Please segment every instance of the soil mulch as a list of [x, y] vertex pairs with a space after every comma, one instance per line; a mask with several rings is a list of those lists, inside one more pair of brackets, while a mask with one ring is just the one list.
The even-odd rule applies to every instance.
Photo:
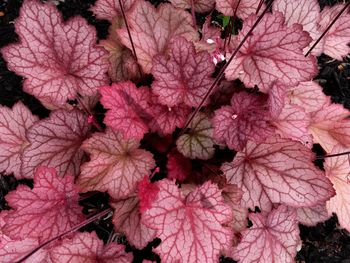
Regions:
[[[350, 263], [350, 235], [346, 230], [340, 229], [335, 215], [325, 222], [321, 223], [314, 227], [307, 227], [300, 224], [300, 232], [303, 243], [301, 250], [297, 254], [296, 261], [299, 263]], [[317, 78], [323, 87], [325, 94], [332, 97], [333, 102], [340, 103], [350, 110], [350, 59], [349, 55], [344, 61], [337, 61], [323, 55], [318, 60], [319, 62], [320, 72]], [[16, 101], [21, 101], [30, 108], [33, 113], [43, 118], [49, 115], [49, 111], [42, 106], [38, 100], [22, 91], [22, 78], [7, 69], [6, 64], [0, 54], [0, 105], [12, 106]], [[77, 15], [83, 16], [88, 22], [96, 27], [99, 39], [106, 38], [108, 32], [109, 22], [96, 19], [88, 8], [97, 0], [57, 0], [59, 10], [61, 11], [65, 19]], [[0, 4], [0, 48], [10, 43], [17, 41], [18, 37], [14, 31], [14, 20], [18, 15], [22, 0], [3, 0]], [[9, 209], [6, 204], [4, 197], [8, 192], [16, 188], [18, 184], [24, 183], [31, 186], [31, 180], [22, 180], [18, 181], [12, 176], [0, 176], [0, 210]], [[143, 251], [135, 250], [129, 246], [124, 237], [118, 237], [118, 242], [126, 244], [128, 250], [133, 250], [135, 258], [134, 262], [142, 262], [142, 259], [148, 259], [160, 262], [159, 257], [151, 252], [153, 246], [157, 246], [161, 240], [158, 239], [151, 243]], [[81, 203], [84, 207], [86, 213], [92, 209], [99, 211], [108, 206], [108, 195], [100, 193], [91, 197], [85, 198]], [[91, 231], [95, 230], [104, 241], [109, 240], [113, 227], [110, 220], [99, 220], [85, 227], [85, 230]], [[338, 2], [344, 2], [341, 0], [318, 0], [322, 9], [326, 5], [332, 5]], [[220, 262], [236, 262], [229, 258], [221, 258]], [[153, 0], [152, 3], [156, 5], [163, 1]], [[322, 162], [317, 164], [322, 166]]]

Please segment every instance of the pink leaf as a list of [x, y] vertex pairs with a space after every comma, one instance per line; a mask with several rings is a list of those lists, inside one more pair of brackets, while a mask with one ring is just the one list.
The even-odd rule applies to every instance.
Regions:
[[192, 168], [191, 161], [185, 157], [175, 149], [174, 149], [168, 154], [167, 171], [168, 169], [167, 176], [170, 179], [175, 179], [181, 182], [185, 181], [187, 177], [189, 177]]
[[[226, 79], [233, 80], [239, 78], [248, 87], [258, 86], [259, 90], [266, 93], [270, 88], [274, 81], [278, 81], [287, 86], [297, 84], [301, 81], [310, 80], [313, 76], [317, 74], [317, 66], [315, 57], [311, 56], [305, 57], [302, 50], [310, 44], [311, 39], [306, 32], [302, 31], [302, 26], [295, 24], [288, 28], [284, 23], [284, 19], [280, 11], [273, 14], [266, 14], [242, 47], [232, 62], [225, 71]], [[236, 44], [239, 43], [248, 32], [258, 17], [252, 14], [245, 22], [242, 31], [237, 35]]]
[[[252, 0], [241, 0], [240, 4], [238, 0], [216, 0], [216, 8], [225, 15], [228, 16], [233, 16], [235, 10], [238, 3], [239, 3], [236, 15], [241, 18], [245, 19], [251, 14], [255, 14], [259, 5], [260, 1]], [[265, 6], [260, 7], [263, 9], [264, 7]]]
[[194, 9], [196, 12], [204, 13], [202, 12], [208, 12], [212, 10], [213, 9], [215, 4], [215, 0], [170, 0], [171, 3], [176, 7], [184, 9], [188, 9], [192, 8], [192, 6], [191, 2], [193, 1]]
[[[157, 9], [151, 5], [151, 3], [144, 1], [137, 1], [136, 6], [131, 13], [128, 14], [128, 22], [131, 28], [131, 32], [138, 60], [145, 73], [150, 73], [151, 71], [153, 55], [161, 54], [165, 54], [171, 39], [177, 36], [182, 36], [189, 40], [194, 41], [198, 39], [198, 35], [196, 31], [192, 26], [192, 20], [190, 15], [186, 11], [174, 8], [171, 4], [162, 4]], [[131, 44], [126, 29], [120, 29], [118, 32], [122, 42], [126, 46], [131, 50]]]
[[144, 223], [150, 227], [155, 229], [158, 236], [163, 242], [154, 250], [160, 254], [162, 262], [218, 262], [220, 251], [229, 249], [232, 236], [231, 230], [221, 225], [232, 220], [232, 215], [229, 207], [225, 204], [220, 191], [215, 184], [208, 182], [193, 191], [186, 196], [183, 195], [178, 187], [172, 182], [168, 180], [163, 180], [158, 183], [160, 190], [150, 209], [146, 210], [142, 216]]
[[42, 4], [36, 0], [25, 0], [21, 8], [19, 18], [15, 21], [16, 31], [19, 36], [20, 43], [10, 45], [0, 50], [8, 64], [9, 69], [26, 78], [24, 85], [24, 90], [39, 99], [47, 105], [52, 105], [51, 108], [56, 107], [62, 107], [68, 99], [72, 99], [76, 97], [77, 93], [87, 96], [91, 96], [97, 93], [97, 87], [106, 84], [108, 80], [105, 73], [108, 65], [103, 59], [106, 53], [103, 49], [96, 46], [96, 37], [94, 28], [87, 23], [83, 18], [75, 17], [64, 23], [58, 10], [51, 4]]
[[66, 238], [62, 240], [62, 244], [54, 248], [50, 251], [50, 255], [53, 263], [58, 263], [67, 262], [71, 263], [80, 262], [88, 262], [111, 263], [117, 262], [124, 263], [131, 263], [133, 258], [132, 254], [124, 252], [125, 246], [114, 243], [110, 243], [104, 246], [103, 241], [99, 239], [95, 233], [85, 233], [76, 233], [72, 239]]
[[222, 166], [222, 170], [230, 183], [235, 184], [243, 190], [243, 204], [253, 209], [257, 206], [264, 211], [270, 211], [273, 203], [280, 203], [295, 207], [315, 206], [327, 200], [334, 195], [334, 190], [331, 183], [325, 176], [323, 172], [315, 167], [313, 163], [314, 155], [311, 150], [299, 143], [283, 139], [272, 139], [272, 138], [263, 143], [259, 144], [248, 142], [246, 147], [242, 152], [238, 152], [232, 163], [226, 163]]
[[176, 127], [181, 128], [185, 125], [187, 119], [191, 111], [191, 107], [183, 104], [177, 105], [179, 106], [169, 107], [161, 104], [160, 100], [157, 96], [152, 94], [150, 102], [150, 114], [151, 118], [148, 123], [149, 128], [150, 127], [151, 131], [158, 132], [159, 135], [163, 136], [171, 134], [175, 131]]
[[[350, 48], [348, 44], [350, 43], [350, 15], [348, 11], [345, 11], [339, 18], [327, 33], [325, 36], [324, 53], [336, 59], [341, 61], [344, 57], [350, 53]], [[321, 15], [321, 20], [319, 23], [320, 27], [320, 31], [323, 32], [333, 20], [338, 13], [343, 9], [345, 3], [343, 4], [338, 4], [332, 7], [326, 7], [322, 10]]]
[[328, 101], [317, 111], [311, 113], [311, 124], [309, 130], [314, 138], [314, 142], [320, 144], [327, 153], [331, 152], [334, 146], [340, 144], [346, 147], [350, 147], [350, 121], [348, 118], [350, 115], [350, 111], [346, 109], [340, 104], [332, 104], [328, 97]]
[[114, 199], [124, 198], [136, 190], [137, 182], [141, 180], [145, 175], [149, 175], [155, 164], [151, 153], [139, 148], [139, 142], [135, 140], [124, 140], [122, 135], [107, 128], [106, 133], [96, 133], [89, 139], [84, 142], [82, 147], [86, 152], [90, 154], [90, 161], [82, 165], [81, 172], [77, 182], [80, 186], [82, 191], [107, 191]]
[[[330, 199], [327, 203], [327, 209], [330, 216], [332, 212], [336, 213], [341, 227], [342, 227], [350, 231], [349, 219], [350, 217], [350, 159], [349, 155], [343, 155], [335, 157], [325, 159], [325, 166], [326, 174], [333, 184], [336, 192], [336, 195]], [[345, 148], [340, 145], [336, 145], [330, 153], [333, 154], [340, 153], [348, 150], [348, 148]]]
[[319, 110], [327, 101], [327, 97], [323, 92], [321, 86], [315, 82], [311, 81], [306, 82], [301, 82], [296, 86], [290, 87], [288, 91], [288, 97], [291, 103], [302, 107], [305, 111], [307, 113], [313, 112]]
[[210, 77], [215, 68], [214, 64], [210, 62], [210, 55], [205, 51], [196, 53], [194, 45], [192, 43], [181, 37], [182, 38], [175, 38], [170, 45], [170, 60], [165, 56], [158, 56], [154, 57], [152, 70], [155, 80], [152, 84], [152, 91], [160, 97], [160, 102], [170, 107], [184, 103], [184, 104], [195, 107], [199, 105], [212, 84], [214, 80]]
[[48, 119], [44, 119], [34, 124], [27, 132], [27, 137], [30, 144], [23, 152], [21, 169], [22, 177], [28, 178], [32, 178], [35, 168], [41, 165], [55, 167], [59, 176], [66, 174], [79, 175], [80, 165], [85, 158], [84, 152], [80, 148], [82, 142], [87, 135], [89, 128], [87, 120], [87, 116], [80, 111], [76, 110], [71, 111], [59, 110], [51, 113], [50, 117]]
[[134, 83], [130, 82], [122, 82], [112, 84], [112, 86], [105, 86], [100, 88], [100, 92], [102, 96], [101, 102], [105, 108], [110, 110], [106, 114], [104, 122], [110, 127], [122, 133], [125, 139], [133, 139], [140, 140], [148, 130], [148, 123], [151, 117], [148, 113], [149, 111], [149, 106], [150, 94], [148, 88], [144, 87], [137, 89]]
[[147, 210], [151, 208], [151, 205], [153, 201], [157, 196], [160, 190], [157, 184], [153, 183], [151, 183], [149, 179], [146, 175], [141, 182], [138, 183], [138, 188], [137, 192], [140, 202], [140, 209], [141, 213], [143, 213]]
[[129, 198], [121, 200], [110, 202], [111, 206], [114, 208], [113, 223], [117, 232], [121, 232], [125, 234], [130, 244], [134, 246], [139, 249], [143, 248], [151, 241], [155, 238], [155, 231], [145, 225], [141, 221], [141, 215], [139, 211], [139, 200], [135, 197], [129, 197]]
[[[95, 14], [98, 19], [103, 19], [111, 21], [116, 17], [122, 15], [121, 9], [120, 7], [119, 0], [97, 0], [94, 5], [90, 10]], [[137, 0], [122, 0], [123, 8], [125, 12], [130, 12], [132, 8], [133, 8], [136, 1]]]
[[247, 217], [248, 219], [248, 209], [241, 205], [241, 201], [242, 199], [243, 193], [241, 189], [235, 185], [230, 184], [226, 184], [222, 191], [222, 195], [226, 203], [231, 207], [233, 214], [233, 219], [230, 225], [235, 232], [240, 232], [245, 229], [247, 228], [248, 222]]
[[[304, 49], [305, 54], [308, 50], [322, 33], [319, 28], [318, 23], [321, 17], [319, 4], [317, 0], [307, 0], [309, 1], [301, 0], [295, 0], [291, 1], [285, 0], [276, 0], [273, 4], [272, 11], [278, 11], [284, 14], [287, 26], [291, 26], [296, 23], [302, 25], [304, 31], [308, 32], [313, 40], [308, 47]], [[324, 39], [321, 39], [321, 42], [313, 49], [312, 54], [315, 55], [321, 55], [322, 51], [323, 51]]]
[[299, 232], [296, 217], [296, 213], [283, 206], [279, 206], [278, 208], [272, 211], [266, 216], [259, 214], [250, 214], [249, 218], [254, 223], [252, 227], [242, 232], [243, 239], [234, 251], [234, 259], [239, 260], [240, 263], [249, 263], [253, 262], [266, 263], [274, 262], [293, 263], [297, 252], [297, 247], [300, 241]]
[[17, 179], [21, 179], [20, 168], [21, 162], [20, 157], [24, 149], [28, 143], [25, 133], [38, 119], [35, 115], [34, 117], [31, 113], [20, 101], [13, 106], [12, 110], [4, 106], [0, 106], [0, 172], [4, 172], [7, 174], [15, 173], [14, 174]]
[[[327, 209], [325, 203], [323, 203], [318, 205], [310, 207], [306, 207], [298, 208], [296, 210], [297, 214], [297, 218], [299, 222], [300, 223], [307, 226], [314, 226], [319, 223], [325, 221], [330, 218], [330, 216], [327, 211]], [[331, 200], [333, 199], [332, 197]]]
[[215, 142], [213, 138], [213, 128], [211, 123], [207, 115], [203, 113], [197, 114], [189, 125], [190, 131], [180, 136], [176, 142], [177, 149], [181, 153], [186, 157], [192, 159], [196, 159], [196, 158], [205, 160], [209, 159], [213, 156], [215, 151], [214, 146]]
[[55, 169], [40, 166], [36, 169], [34, 176], [34, 188], [32, 189], [24, 185], [19, 185], [16, 190], [6, 195], [6, 200], [13, 209], [4, 218], [6, 223], [3, 228], [4, 233], [13, 239], [36, 238], [41, 243], [62, 233], [70, 229], [83, 220], [83, 216], [81, 212], [82, 208], [78, 204], [78, 190], [74, 183], [74, 178], [68, 175], [63, 178], [58, 177]]
[[275, 129], [269, 122], [271, 118], [269, 106], [265, 95], [249, 94], [243, 91], [237, 94], [234, 94], [231, 100], [231, 106], [224, 106], [215, 111], [215, 115], [213, 119], [214, 133], [214, 138], [218, 141], [226, 144], [230, 149], [241, 150], [244, 148], [248, 140], [252, 140], [258, 142], [264, 141], [269, 136], [274, 135]]
[[293, 140], [300, 141], [304, 145], [312, 149], [313, 140], [311, 135], [308, 130], [310, 123], [310, 117], [301, 107], [287, 103], [283, 107], [281, 114], [277, 118], [272, 121], [272, 124], [277, 128], [275, 132], [283, 138], [288, 138]]

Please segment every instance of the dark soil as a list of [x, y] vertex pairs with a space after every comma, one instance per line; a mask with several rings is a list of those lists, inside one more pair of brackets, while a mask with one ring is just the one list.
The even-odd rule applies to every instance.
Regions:
[[[348, 232], [339, 228], [336, 216], [325, 222], [314, 227], [307, 227], [300, 225], [300, 231], [303, 245], [296, 258], [298, 263], [350, 263], [350, 236]], [[332, 100], [337, 103], [341, 103], [350, 110], [350, 61], [349, 57], [342, 62], [333, 60], [324, 55], [319, 58], [320, 73], [317, 78], [323, 87], [326, 94], [332, 96]], [[43, 118], [49, 115], [49, 111], [42, 106], [38, 100], [22, 91], [22, 83], [23, 79], [8, 70], [2, 57], [0, 54], [0, 105], [12, 106], [16, 101], [21, 101], [31, 109], [33, 113]], [[88, 22], [96, 27], [99, 39], [106, 38], [109, 25], [108, 21], [97, 20], [88, 9], [97, 0], [66, 0], [59, 2], [58, 7], [65, 19], [76, 15], [80, 15], [87, 19]], [[10, 43], [17, 41], [17, 36], [14, 30], [14, 26], [13, 21], [18, 15], [22, 0], [2, 0], [0, 3], [0, 48]], [[0, 210], [5, 209], [10, 209], [6, 205], [4, 197], [8, 192], [16, 188], [17, 185], [23, 183], [30, 186], [33, 183], [29, 180], [18, 181], [12, 176], [0, 176]], [[91, 197], [82, 197], [81, 205], [83, 205], [86, 213], [93, 211], [100, 211], [108, 206], [108, 195], [100, 193]], [[127, 245], [124, 237], [118, 237], [118, 242], [126, 244], [129, 251], [133, 250], [135, 258], [135, 262], [142, 262], [143, 258], [159, 261], [159, 257], [151, 252], [153, 246], [157, 246], [161, 240], [156, 240], [142, 251], [138, 251]], [[83, 228], [89, 231], [95, 230], [105, 242], [110, 238], [113, 227], [110, 220], [99, 220]], [[319, 0], [321, 7], [334, 4], [344, 0]], [[234, 262], [231, 258], [221, 258], [221, 262]], [[163, 1], [152, 0], [152, 3], [156, 5]], [[199, 20], [203, 21], [203, 17], [198, 16]]]

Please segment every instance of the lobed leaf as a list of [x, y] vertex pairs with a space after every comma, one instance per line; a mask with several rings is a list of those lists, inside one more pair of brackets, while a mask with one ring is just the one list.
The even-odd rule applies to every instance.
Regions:
[[[250, 0], [240, 0], [242, 1], [234, 0], [216, 0], [216, 8], [226, 16], [233, 16], [236, 9], [236, 7], [237, 11], [236, 15], [241, 18], [244, 19], [248, 18], [250, 14], [255, 14], [259, 5], [260, 1]], [[265, 6], [260, 7], [263, 9], [264, 7]], [[237, 3], [238, 5], [238, 9], [237, 7]]]
[[[98, 19], [103, 19], [111, 21], [118, 16], [122, 16], [122, 12], [120, 7], [119, 0], [97, 0], [94, 5], [94, 6], [89, 9], [95, 14]], [[135, 4], [136, 0], [121, 0], [123, 6], [124, 12], [131, 12], [131, 11]]]
[[20, 171], [21, 162], [20, 157], [23, 153], [23, 149], [27, 146], [28, 142], [26, 135], [26, 131], [39, 119], [31, 113], [21, 102], [17, 102], [11, 109], [0, 105], [0, 172], [5, 172], [3, 173], [9, 174], [13, 173], [18, 180], [22, 178]]
[[170, 0], [171, 3], [176, 7], [184, 9], [188, 9], [192, 8], [192, 4], [191, 2], [193, 1], [194, 10], [197, 12], [202, 13], [211, 11], [214, 7], [215, 3], [215, 0]]
[[80, 174], [77, 181], [82, 191], [95, 191], [108, 192], [110, 196], [116, 199], [127, 197], [136, 190], [137, 184], [145, 175], [149, 175], [151, 170], [155, 167], [155, 162], [151, 153], [139, 148], [139, 142], [135, 140], [125, 140], [120, 133], [107, 129], [105, 133], [96, 133], [89, 139], [84, 142], [82, 147], [86, 152], [90, 154], [90, 161], [82, 165]]

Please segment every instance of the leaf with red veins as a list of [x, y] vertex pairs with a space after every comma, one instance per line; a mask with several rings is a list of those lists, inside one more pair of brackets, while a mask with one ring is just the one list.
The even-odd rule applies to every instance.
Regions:
[[317, 205], [316, 206], [299, 208], [296, 209], [298, 222], [304, 225], [309, 226], [316, 226], [317, 223], [323, 222], [330, 218], [331, 214], [330, 216], [327, 211], [326, 205], [327, 204], [324, 203]]
[[[89, 9], [95, 14], [98, 19], [104, 20], [108, 20], [111, 22], [115, 17], [123, 15], [120, 7], [119, 0], [97, 0], [94, 5], [94, 6]], [[123, 7], [125, 13], [131, 12], [132, 8], [133, 8], [136, 1], [137, 0], [121, 0]]]
[[202, 13], [211, 11], [214, 7], [215, 3], [215, 0], [171, 0], [169, 1], [176, 7], [184, 9], [190, 9], [192, 8], [192, 4], [191, 2], [193, 1], [194, 9], [197, 12]]
[[166, 179], [157, 183], [160, 189], [159, 193], [153, 202], [151, 208], [145, 211], [142, 216], [143, 222], [150, 227], [155, 229], [158, 237], [162, 240], [161, 244], [153, 250], [160, 255], [162, 262], [217, 262], [221, 251], [229, 249], [232, 236], [232, 232], [227, 227], [221, 226], [232, 220], [232, 214], [229, 206], [225, 204], [220, 191], [215, 184], [207, 182], [190, 193], [185, 197], [175, 183]]
[[[162, 4], [156, 9], [151, 3], [144, 1], [137, 1], [136, 5], [132, 12], [128, 13], [127, 19], [131, 30], [131, 34], [139, 63], [145, 73], [151, 73], [152, 63], [153, 57], [156, 55], [163, 55], [169, 48], [170, 39], [181, 36], [190, 41], [194, 41], [198, 40], [198, 34], [196, 30], [192, 25], [192, 19], [190, 14], [183, 10], [178, 9], [169, 4]], [[126, 29], [120, 29], [118, 32], [122, 43], [130, 49], [132, 48], [128, 33]]]
[[131, 263], [133, 259], [132, 254], [124, 252], [126, 246], [114, 243], [110, 243], [106, 245], [103, 244], [103, 241], [98, 238], [95, 232], [89, 233], [85, 232], [81, 233], [77, 232], [72, 239], [66, 238], [62, 240], [62, 244], [50, 250], [50, 255], [53, 263], [58, 263], [67, 262], [71, 263], [80, 262], [91, 262], [112, 263], [116, 262], [121, 263]]
[[[5, 235], [1, 234], [0, 251], [1, 262], [4, 263], [10, 263], [17, 262], [28, 253], [30, 252], [34, 249], [39, 245], [38, 240], [33, 238], [25, 238], [21, 240], [14, 240]], [[28, 262], [29, 263], [29, 261], [25, 261], [26, 263]], [[40, 263], [42, 262], [36, 261]], [[35, 256], [36, 254], [32, 255]]]
[[189, 131], [182, 135], [177, 139], [176, 144], [178, 151], [188, 158], [193, 159], [199, 159], [206, 160], [212, 158], [215, 152], [214, 146], [215, 142], [213, 136], [213, 127], [207, 115], [203, 113], [198, 113], [193, 119], [189, 125]]
[[242, 231], [247, 228], [248, 222], [248, 209], [241, 205], [241, 201], [242, 199], [243, 193], [241, 189], [235, 185], [230, 184], [226, 184], [224, 188], [222, 190], [222, 195], [226, 203], [231, 207], [233, 214], [233, 219], [231, 223], [230, 221], [230, 226], [232, 227], [233, 231], [237, 233]]
[[[279, 11], [274, 14], [266, 14], [254, 30], [252, 34], [243, 45], [238, 53], [226, 70], [225, 75], [228, 80], [233, 80], [238, 78], [248, 87], [252, 87], [256, 84], [261, 92], [267, 93], [274, 82], [278, 81], [287, 86], [295, 85], [302, 81], [309, 80], [318, 73], [316, 59], [314, 56], [304, 57], [303, 49], [309, 45], [312, 39], [309, 36], [307, 32], [303, 31], [301, 25], [295, 24], [291, 27], [285, 26], [283, 16]], [[248, 32], [258, 17], [252, 14], [245, 22], [243, 26], [243, 30], [239, 33], [236, 40], [238, 44]]]
[[119, 16], [114, 18], [111, 25], [109, 29], [109, 37], [105, 40], [101, 40], [100, 44], [104, 49], [108, 51], [107, 57], [109, 64], [108, 74], [112, 81], [115, 82], [129, 80], [137, 80], [140, 76], [138, 66], [134, 57], [132, 53], [129, 49], [122, 45], [119, 39], [116, 31], [124, 25], [123, 18]]
[[109, 110], [105, 116], [104, 123], [113, 129], [122, 133], [125, 139], [132, 139], [139, 140], [143, 138], [144, 134], [148, 132], [149, 129], [148, 124], [152, 117], [149, 113], [150, 109], [149, 103], [150, 99], [150, 94], [149, 89], [145, 87], [137, 88], [133, 82], [125, 82], [113, 83], [112, 86], [105, 86], [100, 88], [100, 92], [102, 97], [100, 101], [105, 108]]
[[315, 82], [311, 81], [301, 82], [296, 86], [290, 87], [288, 90], [288, 94], [287, 96], [292, 104], [298, 105], [304, 109], [306, 113], [313, 112], [319, 110], [327, 101], [327, 97], [323, 92], [321, 86]]
[[4, 172], [5, 174], [9, 174], [13, 173], [17, 179], [21, 179], [20, 167], [21, 163], [20, 157], [24, 149], [27, 145], [28, 141], [25, 134], [28, 129], [39, 119], [31, 113], [21, 102], [17, 102], [12, 109], [10, 109], [4, 106], [0, 106], [0, 172]]
[[237, 154], [231, 163], [225, 163], [221, 168], [230, 184], [236, 184], [243, 191], [242, 204], [249, 208], [254, 209], [256, 205], [263, 211], [270, 211], [273, 203], [280, 203], [288, 205], [292, 207], [299, 207], [314, 206], [327, 200], [334, 195], [334, 190], [331, 183], [325, 176], [323, 172], [315, 167], [313, 161], [315, 157], [313, 152], [298, 142], [277, 138], [269, 138], [266, 142], [259, 144], [252, 142], [248, 142], [245, 149]]
[[[336, 195], [329, 200], [326, 204], [329, 215], [336, 213], [341, 227], [346, 229], [350, 231], [349, 219], [350, 217], [350, 159], [349, 155], [343, 155], [330, 158], [326, 158], [324, 167], [325, 167], [326, 174], [333, 184], [336, 192]], [[330, 153], [333, 154], [349, 151], [349, 148], [345, 148], [340, 145], [336, 145]]]
[[242, 150], [245, 146], [248, 140], [252, 140], [258, 142], [262, 142], [268, 137], [274, 135], [276, 129], [269, 123], [271, 116], [269, 106], [267, 102], [267, 98], [265, 95], [249, 94], [244, 91], [233, 95], [231, 102], [231, 106], [224, 106], [217, 110], [212, 121], [214, 128], [214, 137], [218, 142], [225, 143], [231, 149], [238, 150]]
[[96, 46], [96, 36], [94, 28], [88, 24], [86, 20], [80, 17], [73, 18], [64, 23], [59, 11], [51, 4], [43, 4], [36, 0], [25, 0], [20, 11], [20, 16], [15, 22], [16, 31], [19, 36], [20, 42], [4, 47], [1, 51], [4, 58], [7, 62], [8, 67], [17, 74], [26, 78], [23, 85], [24, 91], [36, 97], [46, 105], [51, 105], [51, 108], [62, 108], [68, 99], [74, 99], [78, 93], [85, 96], [91, 96], [97, 94], [97, 87], [108, 83], [108, 79], [106, 74], [108, 65], [104, 59], [106, 52], [101, 48]]
[[210, 56], [206, 51], [202, 51], [196, 54], [194, 44], [181, 37], [178, 37], [173, 40], [170, 45], [170, 59], [163, 55], [155, 56], [153, 62], [152, 73], [155, 79], [155, 80], [152, 84], [152, 91], [159, 96], [161, 103], [171, 107], [176, 105], [185, 104], [189, 106], [198, 107], [212, 84], [214, 80], [211, 75], [214, 71], [215, 67], [211, 60]]
[[279, 83], [277, 82], [273, 84], [273, 85], [269, 91], [269, 95], [267, 101], [271, 117], [273, 118], [277, 118], [281, 113], [286, 103], [287, 92], [287, 88]]
[[192, 170], [191, 160], [185, 157], [175, 149], [174, 149], [168, 154], [167, 169], [167, 178], [170, 179], [175, 179], [179, 181], [181, 183], [185, 181], [189, 176]]
[[152, 229], [143, 224], [141, 220], [141, 215], [139, 209], [139, 200], [133, 196], [126, 199], [109, 202], [114, 210], [113, 218], [113, 222], [116, 232], [120, 232], [125, 234], [129, 243], [139, 249], [143, 248], [151, 241], [155, 238], [155, 230]]
[[350, 119], [348, 118], [350, 115], [350, 111], [346, 109], [340, 104], [332, 104], [328, 97], [328, 102], [322, 106], [319, 110], [311, 113], [311, 124], [309, 130], [312, 135], [314, 139], [314, 143], [319, 143], [326, 152], [329, 153], [332, 151], [333, 147], [339, 144], [343, 145], [345, 147], [350, 147]]
[[188, 117], [191, 112], [191, 107], [183, 104], [179, 104], [178, 106], [169, 107], [161, 104], [160, 101], [161, 101], [157, 96], [152, 94], [150, 101], [150, 114], [151, 118], [148, 123], [148, 125], [153, 132], [157, 132], [161, 136], [165, 136], [171, 134], [175, 131], [176, 127], [181, 128], [184, 126]]
[[[251, 14], [255, 14], [259, 5], [260, 1], [252, 0], [241, 0], [239, 4], [239, 2], [239, 0], [216, 0], [216, 6], [217, 10], [223, 13], [224, 15], [229, 16], [233, 16], [238, 3], [238, 7], [236, 15], [241, 18], [245, 19]], [[264, 9], [264, 6], [262, 6], [261, 9]]]
[[78, 175], [80, 170], [81, 163], [86, 159], [83, 151], [79, 148], [89, 132], [89, 125], [87, 120], [87, 116], [78, 110], [68, 111], [62, 110], [58, 110], [51, 113], [49, 118], [38, 121], [27, 131], [27, 137], [30, 145], [24, 149], [22, 156], [21, 176], [25, 178], [33, 178], [34, 171], [37, 166], [46, 166], [55, 167], [59, 176], [62, 176], [66, 174]]
[[13, 209], [4, 218], [6, 223], [2, 229], [4, 233], [13, 239], [34, 238], [38, 239], [41, 243], [62, 233], [70, 229], [82, 221], [84, 217], [81, 212], [82, 208], [78, 203], [79, 196], [77, 187], [74, 183], [74, 177], [67, 175], [63, 178], [58, 177], [55, 169], [41, 166], [36, 169], [34, 176], [34, 188], [32, 189], [24, 185], [19, 185], [16, 190], [10, 192], [5, 198], [8, 203]]
[[[308, 47], [303, 50], [305, 54], [323, 32], [319, 28], [318, 23], [321, 17], [320, 14], [320, 8], [319, 4], [317, 0], [307, 0], [309, 1], [301, 0], [295, 0], [291, 1], [287, 0], [275, 0], [272, 6], [273, 12], [278, 11], [284, 14], [287, 26], [291, 26], [296, 23], [302, 25], [304, 31], [308, 32], [313, 40]], [[321, 39], [321, 41], [312, 51], [312, 55], [319, 56], [323, 51], [324, 39]]]
[[293, 263], [297, 252], [297, 247], [300, 242], [298, 223], [296, 219], [296, 215], [295, 211], [289, 209], [285, 206], [279, 206], [278, 208], [273, 210], [266, 216], [262, 214], [250, 214], [249, 218], [254, 223], [252, 227], [242, 232], [242, 239], [238, 246], [234, 250], [233, 257], [241, 263], [249, 263], [253, 262], [260, 263], [281, 262], [286, 263]]
[[81, 173], [77, 181], [82, 191], [100, 191], [102, 192], [107, 191], [113, 198], [117, 199], [126, 197], [136, 190], [137, 184], [145, 175], [149, 175], [151, 170], [155, 167], [155, 162], [151, 153], [145, 150], [139, 148], [139, 141], [133, 140], [125, 140], [120, 133], [107, 129], [105, 133], [96, 133], [82, 144], [82, 149], [90, 154], [90, 161], [82, 165], [81, 169]]
[[311, 122], [309, 114], [305, 113], [304, 109], [296, 105], [292, 105], [288, 103], [286, 103], [279, 116], [271, 122], [276, 128], [276, 133], [280, 135], [281, 137], [301, 142], [304, 145], [309, 148], [312, 148], [313, 144], [313, 139], [308, 129]]
[[[348, 44], [350, 43], [350, 12], [345, 11], [326, 34], [325, 36], [324, 51], [325, 54], [334, 58], [341, 61], [344, 57], [350, 53], [350, 48]], [[344, 4], [338, 4], [332, 7], [326, 7], [322, 10], [321, 15], [321, 20], [319, 23], [320, 31], [323, 32], [335, 18], [336, 15], [344, 8]]]

